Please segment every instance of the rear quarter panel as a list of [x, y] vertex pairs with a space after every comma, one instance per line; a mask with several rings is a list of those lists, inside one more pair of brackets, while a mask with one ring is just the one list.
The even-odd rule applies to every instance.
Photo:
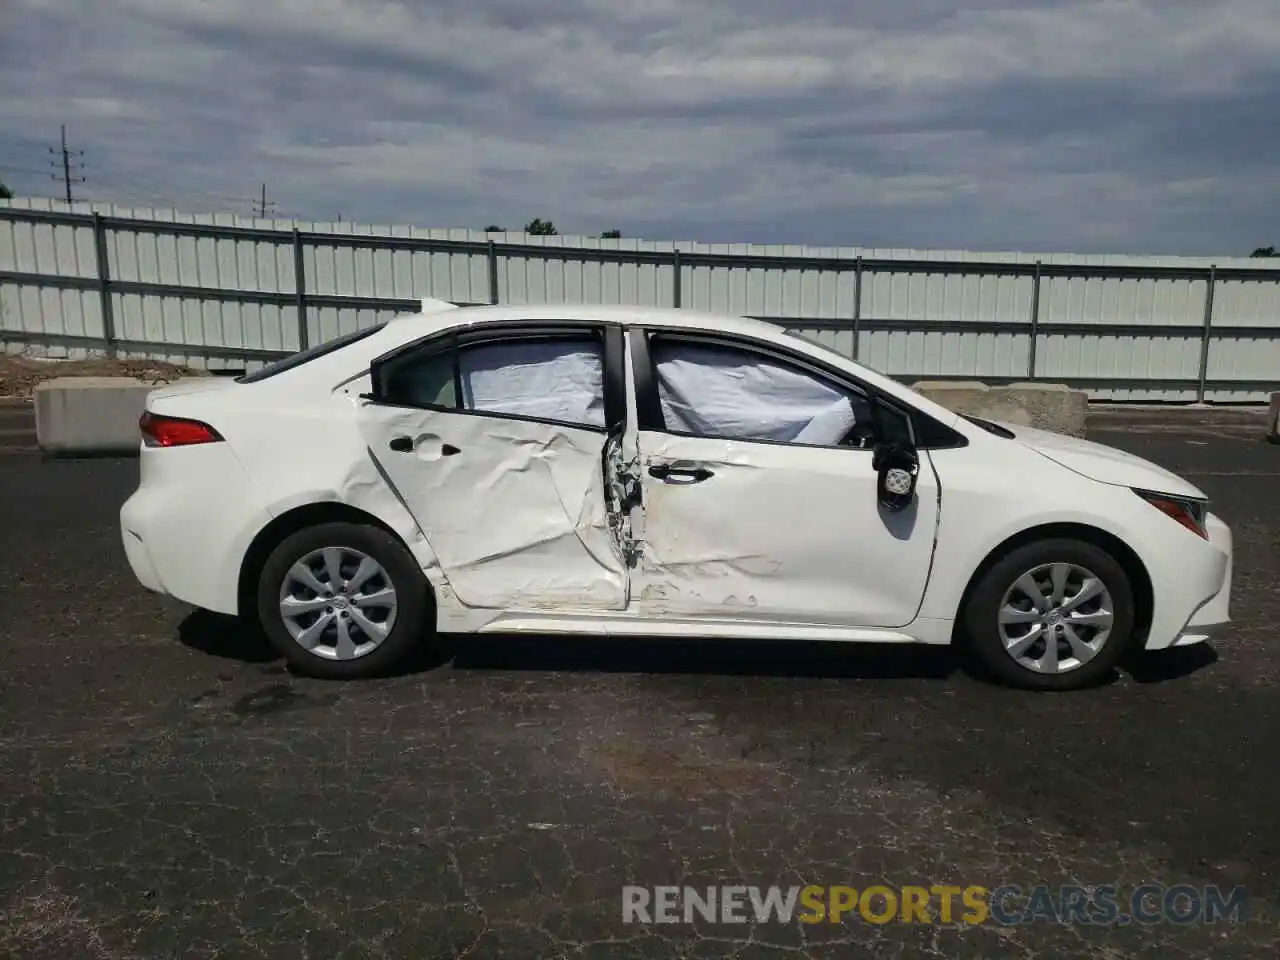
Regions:
[[[240, 567], [253, 540], [268, 522], [299, 507], [320, 503], [346, 504], [370, 514], [400, 537], [439, 592], [443, 584], [435, 558], [411, 514], [382, 477], [362, 441], [357, 420], [359, 384], [335, 390], [284, 374], [276, 378], [215, 393], [173, 397], [154, 401], [157, 411], [205, 420], [223, 435], [244, 476], [242, 514], [253, 518], [251, 531], [228, 544], [229, 559], [220, 575], [219, 593], [234, 596], [237, 590]], [[212, 502], [207, 494], [195, 493], [191, 502]]]

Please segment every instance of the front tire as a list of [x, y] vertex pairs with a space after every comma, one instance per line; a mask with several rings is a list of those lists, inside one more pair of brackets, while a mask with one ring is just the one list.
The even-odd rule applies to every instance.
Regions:
[[1090, 686], [1109, 676], [1131, 643], [1136, 616], [1133, 588], [1122, 566], [1106, 550], [1088, 542], [1065, 538], [1033, 542], [1014, 549], [985, 571], [972, 591], [961, 619], [971, 650], [996, 678], [1013, 686], [1041, 690], [1066, 690]]
[[269, 554], [259, 578], [256, 608], [261, 625], [274, 648], [301, 674], [329, 679], [354, 679], [383, 674], [402, 664], [422, 642], [430, 605], [429, 585], [411, 554], [395, 537], [375, 526], [338, 522], [309, 527], [288, 536]]

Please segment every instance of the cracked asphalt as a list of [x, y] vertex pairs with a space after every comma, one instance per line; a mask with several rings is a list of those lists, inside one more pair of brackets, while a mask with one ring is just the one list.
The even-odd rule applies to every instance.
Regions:
[[[294, 678], [250, 631], [143, 592], [127, 572], [115, 514], [136, 481], [135, 461], [43, 462], [31, 453], [0, 456], [0, 955], [26, 958], [715, 957], [1276, 957], [1280, 935], [1280, 769], [1273, 752], [1280, 737], [1280, 591], [1280, 450], [1233, 420], [1137, 413], [1094, 416], [1090, 435], [1157, 460], [1199, 482], [1236, 533], [1235, 627], [1210, 647], [1136, 659], [1109, 685], [1080, 693], [1041, 696], [996, 688], [966, 674], [948, 651], [510, 639], [459, 642], [454, 661], [389, 679], [348, 685]], [[1247, 921], [1236, 924], [958, 926], [889, 924], [624, 925], [620, 911], [623, 884], [785, 884], [1134, 885], [1144, 882], [1243, 885], [1251, 895]]]

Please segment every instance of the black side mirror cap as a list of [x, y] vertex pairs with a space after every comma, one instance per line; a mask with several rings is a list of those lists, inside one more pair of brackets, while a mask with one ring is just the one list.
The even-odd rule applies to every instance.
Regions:
[[919, 471], [919, 456], [914, 448], [898, 444], [881, 444], [875, 448], [873, 455], [873, 468], [877, 474], [877, 496], [879, 504], [888, 511], [897, 512], [907, 508], [913, 502]]

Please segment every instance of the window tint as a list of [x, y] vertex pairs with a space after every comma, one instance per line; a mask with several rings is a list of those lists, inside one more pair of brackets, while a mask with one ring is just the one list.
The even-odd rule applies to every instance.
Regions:
[[558, 337], [484, 342], [459, 348], [455, 377], [454, 353], [448, 349], [428, 355], [413, 354], [391, 361], [383, 379], [383, 396], [392, 403], [517, 416], [599, 427], [604, 425], [602, 344], [589, 337]]
[[917, 442], [913, 428], [912, 421], [909, 415], [880, 402], [876, 405], [875, 412], [878, 438], [883, 442], [908, 446], [915, 446]]
[[859, 437], [869, 440], [873, 433], [868, 402], [864, 396], [835, 385], [808, 372], [746, 349], [655, 337], [649, 344], [663, 416], [668, 430], [701, 436], [833, 446], [845, 443], [859, 446]]
[[255, 371], [238, 378], [239, 383], [252, 383], [267, 379], [285, 371], [298, 367], [311, 361], [357, 342], [381, 330], [385, 325], [385, 321], [312, 346], [308, 348], [267, 364]]
[[411, 406], [456, 408], [453, 355], [450, 351], [445, 350], [426, 355], [413, 353], [397, 357], [384, 364], [381, 371], [381, 396], [392, 403]]

